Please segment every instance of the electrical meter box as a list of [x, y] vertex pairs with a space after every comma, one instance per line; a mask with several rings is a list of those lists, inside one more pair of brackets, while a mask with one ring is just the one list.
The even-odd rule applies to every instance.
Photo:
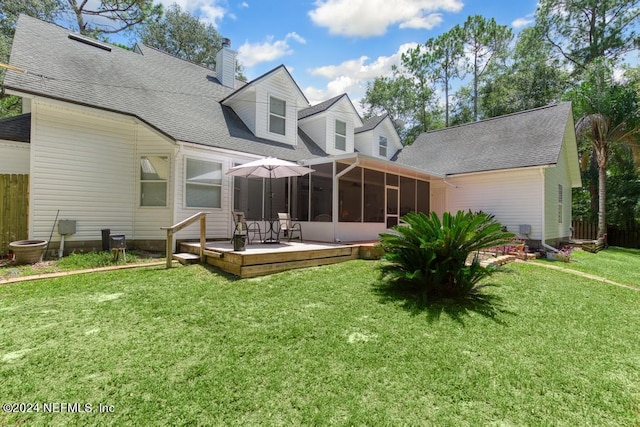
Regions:
[[76, 232], [76, 220], [59, 220], [58, 223], [58, 230], [59, 234], [64, 235], [68, 235], [77, 233]]

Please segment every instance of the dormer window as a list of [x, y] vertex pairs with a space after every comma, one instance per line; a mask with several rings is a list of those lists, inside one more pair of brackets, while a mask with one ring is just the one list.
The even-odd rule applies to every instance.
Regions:
[[285, 135], [286, 123], [286, 101], [271, 96], [269, 99], [269, 132], [274, 133], [281, 135]]
[[383, 136], [379, 136], [379, 156], [387, 158], [387, 147], [388, 143], [387, 142], [387, 138]]
[[335, 149], [337, 150], [346, 151], [346, 122], [341, 121], [336, 119], [335, 126]]

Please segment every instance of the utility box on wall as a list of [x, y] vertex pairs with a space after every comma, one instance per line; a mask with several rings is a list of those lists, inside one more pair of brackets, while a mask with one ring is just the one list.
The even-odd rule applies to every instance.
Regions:
[[68, 235], [75, 234], [76, 232], [76, 220], [59, 220], [58, 223], [58, 230], [59, 234], [64, 235]]
[[527, 235], [531, 234], [531, 225], [529, 224], [520, 224], [519, 227], [519, 234], [522, 235]]

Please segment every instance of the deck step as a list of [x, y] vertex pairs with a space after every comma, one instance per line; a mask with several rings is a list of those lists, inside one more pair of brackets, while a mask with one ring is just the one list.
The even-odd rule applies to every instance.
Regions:
[[173, 259], [178, 261], [182, 264], [190, 264], [197, 263], [200, 261], [200, 257], [197, 255], [189, 253], [175, 253], [177, 254], [173, 254]]

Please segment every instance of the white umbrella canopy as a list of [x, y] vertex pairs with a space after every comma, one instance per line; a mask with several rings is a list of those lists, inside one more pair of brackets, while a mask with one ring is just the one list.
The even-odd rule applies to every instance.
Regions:
[[270, 157], [257, 160], [230, 168], [225, 174], [232, 176], [247, 177], [280, 178], [295, 176], [301, 176], [314, 171], [306, 166], [302, 166], [295, 163], [276, 158]]

